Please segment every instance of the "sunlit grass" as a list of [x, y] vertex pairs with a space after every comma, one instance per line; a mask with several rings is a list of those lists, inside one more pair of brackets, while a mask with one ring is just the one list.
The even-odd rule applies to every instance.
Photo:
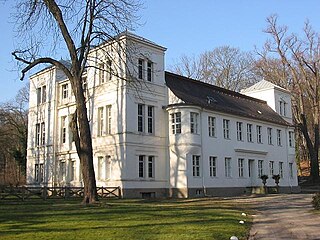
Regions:
[[[94, 206], [85, 206], [80, 204], [80, 200], [49, 200], [45, 201], [39, 200], [31, 200], [24, 202], [18, 202], [0, 201], [0, 240], [15, 239], [107, 239], [160, 239], [220, 239], [228, 239], [233, 235], [243, 238], [248, 234], [251, 218], [241, 216], [243, 210], [231, 200], [203, 199], [185, 199], [183, 200], [161, 200], [157, 201], [135, 200], [105, 200]], [[239, 224], [239, 220], [245, 220], [246, 224]]]

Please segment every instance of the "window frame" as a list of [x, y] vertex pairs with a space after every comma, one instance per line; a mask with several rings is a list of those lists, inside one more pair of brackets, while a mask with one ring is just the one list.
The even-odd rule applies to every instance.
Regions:
[[193, 134], [198, 134], [199, 131], [198, 130], [199, 114], [199, 113], [194, 112], [190, 112], [190, 133]]
[[181, 112], [175, 112], [170, 114], [171, 118], [171, 124], [172, 134], [176, 135], [177, 134], [181, 134], [182, 130], [181, 132], [181, 114], [182, 116]]
[[192, 176], [195, 177], [201, 177], [201, 162], [200, 155], [192, 155]]
[[237, 132], [237, 140], [239, 141], [243, 141], [243, 122], [236, 121], [238, 122], [236, 122]]
[[238, 170], [239, 178], [244, 178], [244, 160], [246, 159], [242, 158], [238, 158]]
[[208, 133], [209, 137], [216, 137], [216, 117], [210, 116], [208, 116]]
[[251, 143], [253, 142], [253, 124], [248, 123], [247, 126], [247, 141]]
[[232, 163], [232, 158], [230, 157], [225, 157], [225, 177], [228, 178], [232, 178], [232, 165], [231, 167]]
[[228, 139], [229, 141], [230, 137], [230, 120], [228, 119], [223, 119], [223, 133], [224, 139]]
[[268, 127], [267, 130], [268, 141], [268, 145], [273, 145], [273, 139], [271, 138], [273, 138], [272, 134], [273, 136], [272, 131], [274, 130], [270, 127]]
[[262, 144], [263, 143], [262, 138], [262, 126], [258, 125], [256, 127], [257, 139], [257, 143]]
[[217, 157], [215, 156], [209, 156], [209, 176], [212, 177], [217, 177]]

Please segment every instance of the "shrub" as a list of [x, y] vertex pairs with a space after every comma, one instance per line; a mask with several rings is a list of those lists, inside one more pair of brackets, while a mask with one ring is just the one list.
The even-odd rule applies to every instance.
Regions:
[[315, 194], [312, 199], [312, 203], [313, 207], [317, 210], [320, 210], [320, 192], [319, 192]]

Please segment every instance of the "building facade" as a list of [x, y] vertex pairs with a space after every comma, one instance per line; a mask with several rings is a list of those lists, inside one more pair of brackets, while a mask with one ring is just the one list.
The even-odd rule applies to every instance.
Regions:
[[[118, 36], [117, 42], [111, 41], [90, 51], [87, 70], [83, 79], [93, 143], [94, 167], [98, 186], [121, 186], [123, 197], [188, 197], [210, 195], [235, 195], [250, 191], [252, 187], [262, 186], [260, 176], [264, 174], [269, 175], [268, 185], [275, 185], [271, 175], [280, 174], [280, 186], [283, 191], [289, 192], [297, 190], [297, 174], [295, 161], [294, 132], [292, 121], [290, 93], [266, 81], [261, 82], [245, 90], [241, 94], [164, 71], [164, 57], [166, 49], [150, 41], [127, 32]], [[75, 109], [75, 102], [69, 81], [60, 69], [49, 67], [30, 77], [30, 88], [27, 177], [28, 185], [66, 186], [82, 186], [81, 169], [69, 125]]]

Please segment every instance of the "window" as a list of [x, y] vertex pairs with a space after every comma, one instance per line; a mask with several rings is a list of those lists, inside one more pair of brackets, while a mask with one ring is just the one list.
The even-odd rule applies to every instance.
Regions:
[[239, 177], [244, 177], [244, 159], [243, 158], [239, 158], [238, 161], [238, 167]]
[[263, 160], [258, 160], [258, 177], [260, 178], [263, 174]]
[[45, 124], [43, 121], [41, 124], [41, 145], [45, 145]]
[[62, 143], [66, 143], [66, 129], [67, 131], [66, 124], [66, 116], [62, 116], [64, 117], [61, 117], [61, 141]]
[[216, 159], [218, 158], [211, 156], [209, 158], [209, 173], [210, 177], [216, 177]]
[[294, 174], [293, 176], [293, 163], [289, 163], [289, 172], [290, 178], [293, 178]]
[[147, 80], [151, 82], [152, 80], [153, 65], [154, 64], [150, 61], [148, 61], [147, 64]]
[[181, 132], [181, 112], [179, 112], [171, 114], [171, 119], [172, 133], [175, 134], [180, 134]]
[[282, 146], [282, 142], [281, 137], [282, 133], [280, 129], [277, 129], [277, 144], [278, 146]]
[[256, 126], [257, 136], [257, 143], [262, 143], [262, 127], [258, 125]]
[[274, 174], [274, 161], [269, 161], [269, 172], [270, 176], [273, 176]]
[[289, 147], [295, 148], [293, 147], [295, 147], [294, 136], [294, 132], [293, 131], [289, 131]]
[[193, 177], [200, 177], [200, 156], [198, 155], [192, 155], [192, 167]]
[[249, 142], [253, 142], [252, 133], [252, 124], [247, 124], [247, 141]]
[[107, 106], [106, 107], [106, 111], [107, 121], [106, 128], [107, 126], [106, 132], [107, 134], [111, 134], [111, 129], [112, 123], [111, 125], [112, 120], [111, 115], [111, 107], [113, 106], [109, 105]]
[[198, 118], [199, 114], [198, 113], [190, 112], [190, 132], [194, 134], [197, 134], [198, 132]]
[[105, 122], [104, 117], [104, 109], [103, 107], [99, 107], [98, 110], [98, 136], [103, 136], [104, 134], [105, 123], [103, 122]]
[[98, 178], [100, 181], [104, 181], [105, 180], [110, 179], [111, 175], [111, 156], [99, 156], [98, 159]]
[[283, 162], [279, 162], [279, 174], [282, 179], [283, 177]]
[[138, 174], [139, 178], [144, 178], [145, 174], [144, 176], [144, 167], [145, 169], [144, 165], [144, 161], [145, 157], [144, 155], [139, 155], [139, 159]]
[[106, 79], [107, 81], [112, 79], [112, 61], [110, 60], [109, 59], [106, 63], [106, 74], [105, 72]]
[[144, 130], [144, 105], [142, 104], [138, 104], [138, 132], [143, 132]]
[[231, 158], [225, 158], [225, 177], [226, 177], [230, 178], [231, 176]]
[[59, 178], [60, 182], [63, 181], [65, 181], [66, 169], [66, 162], [64, 161], [60, 161], [59, 166]]
[[154, 156], [148, 156], [148, 177], [150, 178], [154, 178]]
[[42, 164], [35, 164], [35, 182], [39, 183], [43, 182], [44, 176], [44, 167], [42, 166], [45, 166], [41, 163]]
[[98, 64], [99, 72], [99, 82], [100, 84], [104, 83], [109, 80], [111, 80], [112, 76], [112, 64], [111, 60], [107, 60], [106, 62], [102, 62]]
[[62, 88], [62, 92], [61, 93], [62, 99], [67, 99], [68, 97], [68, 84], [63, 84], [61, 88]]
[[286, 116], [286, 112], [287, 104], [285, 101], [281, 100], [279, 102], [279, 111], [281, 116]]
[[37, 105], [42, 104], [40, 103], [45, 103], [46, 101], [46, 87], [44, 84], [44, 86], [37, 88]]
[[267, 130], [268, 140], [268, 144], [270, 145], [274, 144], [272, 142], [272, 128], [269, 128], [268, 126]]
[[36, 125], [36, 129], [35, 140], [36, 146], [39, 146], [40, 144], [40, 123], [37, 123]]
[[238, 122], [236, 123], [237, 131], [237, 140], [239, 141], [243, 141], [243, 131], [242, 133], [243, 124], [242, 122]]
[[69, 163], [69, 180], [70, 182], [75, 180], [75, 172], [76, 162], [74, 160], [70, 160]]
[[147, 107], [148, 111], [148, 124], [147, 129], [148, 127], [148, 133], [153, 133], [154, 129], [153, 131], [154, 125], [154, 108], [153, 106], [149, 106]]
[[138, 62], [138, 78], [140, 79], [144, 79], [144, 61], [143, 59], [139, 59]]
[[215, 127], [216, 123], [215, 124], [216, 118], [214, 117], [209, 116], [208, 119], [208, 127], [209, 137], [215, 137], [216, 135], [215, 131]]
[[224, 138], [226, 139], [230, 139], [230, 135], [229, 130], [230, 132], [229, 128], [230, 120], [224, 119], [223, 120], [223, 128]]

